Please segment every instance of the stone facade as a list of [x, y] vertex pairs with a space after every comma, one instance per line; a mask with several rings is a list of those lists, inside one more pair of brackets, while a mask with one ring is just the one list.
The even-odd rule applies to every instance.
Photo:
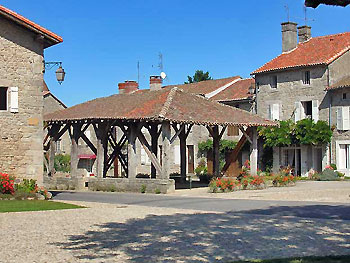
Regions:
[[[279, 120], [298, 120], [297, 114], [307, 110], [303, 108], [298, 109], [298, 103], [310, 102], [312, 105], [312, 114], [310, 115], [315, 121], [320, 120], [327, 121], [331, 125], [336, 127], [337, 121], [336, 110], [341, 106], [350, 106], [350, 101], [341, 99], [344, 91], [326, 91], [327, 87], [335, 83], [344, 77], [350, 74], [350, 53], [349, 51], [327, 66], [317, 66], [298, 69], [285, 70], [276, 72], [264, 73], [256, 75], [256, 84], [258, 88], [257, 99], [257, 113], [262, 117], [270, 119], [271, 105], [278, 104], [278, 112]], [[288, 155], [294, 154], [299, 156], [299, 164], [295, 164], [301, 175], [306, 176], [310, 169], [321, 170], [329, 163], [337, 163], [336, 143], [340, 140], [345, 141], [350, 140], [349, 131], [339, 131], [335, 129], [333, 135], [330, 150], [328, 146], [317, 147], [307, 146], [294, 146], [274, 149], [274, 171], [276, 172], [280, 166], [288, 163]], [[303, 80], [306, 71], [310, 71], [310, 84], [304, 84]], [[271, 84], [273, 77], [277, 77], [277, 88], [272, 87]]]
[[8, 92], [9, 110], [0, 111], [0, 171], [21, 178], [30, 178], [37, 179], [39, 183], [42, 183], [43, 169], [43, 103], [42, 89], [43, 79], [43, 43], [37, 39], [35, 34], [0, 16], [0, 54], [1, 58], [0, 63], [0, 87], [18, 87], [18, 112], [14, 113], [10, 111], [11, 93], [9, 88]]

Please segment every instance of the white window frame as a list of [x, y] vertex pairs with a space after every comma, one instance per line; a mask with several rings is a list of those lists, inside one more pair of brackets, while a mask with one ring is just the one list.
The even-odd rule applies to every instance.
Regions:
[[[337, 170], [348, 175], [350, 174], [350, 140], [340, 140], [336, 141], [336, 164], [338, 169]], [[347, 166], [346, 163], [345, 162], [345, 168], [342, 168], [341, 158], [340, 156], [341, 152], [340, 145], [347, 145], [347, 155], [349, 156], [345, 156], [347, 163]]]
[[278, 103], [271, 103], [269, 106], [268, 116], [270, 120], [280, 120], [280, 104]]

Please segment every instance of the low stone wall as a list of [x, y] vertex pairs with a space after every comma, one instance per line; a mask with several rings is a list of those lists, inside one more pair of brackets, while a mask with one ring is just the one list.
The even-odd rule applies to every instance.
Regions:
[[172, 179], [167, 180], [157, 179], [139, 179], [117, 178], [89, 178], [88, 189], [92, 191], [104, 191], [127, 192], [141, 192], [141, 188], [145, 188], [146, 193], [154, 193], [159, 192], [164, 194], [176, 191], [175, 190], [175, 181]]
[[81, 178], [61, 177], [54, 177], [44, 176], [44, 185], [47, 189], [56, 190], [82, 190], [87, 189], [86, 184], [87, 181], [88, 183], [88, 178]]

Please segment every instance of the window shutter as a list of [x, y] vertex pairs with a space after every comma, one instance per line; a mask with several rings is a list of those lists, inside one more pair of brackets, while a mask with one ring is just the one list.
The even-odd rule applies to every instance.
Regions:
[[273, 118], [272, 113], [272, 105], [268, 105], [268, 119], [272, 120], [272, 116]]
[[319, 109], [318, 100], [313, 100], [312, 103], [312, 119], [313, 119], [315, 123], [319, 120]]
[[294, 111], [295, 122], [299, 121], [300, 120], [301, 110], [301, 102], [295, 102], [295, 113]]
[[18, 111], [18, 87], [11, 87], [10, 90], [11, 94], [10, 95], [10, 112], [17, 113]]
[[342, 107], [343, 123], [343, 130], [349, 130], [350, 128], [350, 118], [349, 114], [350, 115], [349, 109], [350, 107], [348, 106], [344, 106], [346, 107]]
[[272, 120], [278, 120], [280, 119], [279, 114], [279, 104], [273, 104], [272, 107], [273, 112], [272, 115]]
[[343, 130], [343, 120], [342, 109], [340, 106], [337, 110], [337, 129], [339, 130]]

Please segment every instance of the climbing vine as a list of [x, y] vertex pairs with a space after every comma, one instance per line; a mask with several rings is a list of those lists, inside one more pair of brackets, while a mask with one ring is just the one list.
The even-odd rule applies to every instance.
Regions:
[[280, 127], [263, 127], [259, 128], [259, 135], [264, 138], [264, 146], [266, 147], [285, 146], [294, 144], [309, 145], [320, 145], [331, 142], [332, 131], [327, 122], [323, 121], [319, 121], [316, 123], [310, 119], [304, 119], [294, 123], [292, 120], [280, 121]]

